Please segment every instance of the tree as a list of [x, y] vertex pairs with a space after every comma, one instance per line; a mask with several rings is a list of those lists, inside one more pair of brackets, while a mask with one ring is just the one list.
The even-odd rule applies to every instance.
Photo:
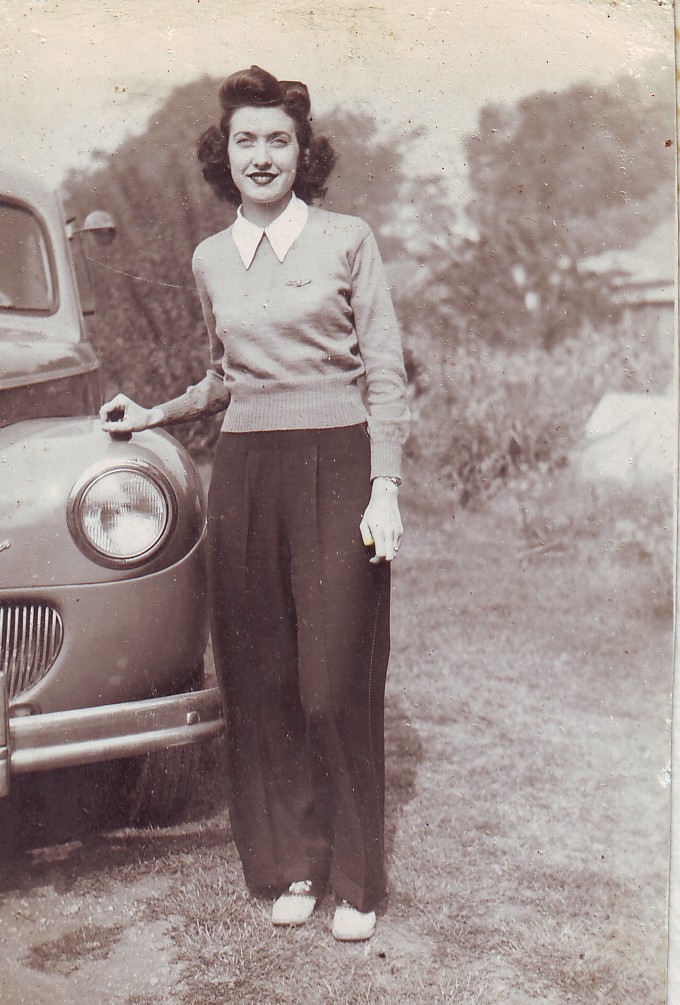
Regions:
[[653, 81], [626, 77], [608, 86], [575, 85], [560, 93], [541, 92], [521, 100], [515, 107], [487, 105], [480, 112], [478, 129], [466, 138], [465, 147], [472, 195], [466, 211], [477, 233], [476, 240], [462, 243], [451, 274], [463, 295], [457, 299], [467, 327], [493, 342], [538, 341], [549, 347], [580, 327], [585, 319], [597, 322], [612, 313], [611, 278], [588, 268], [587, 259], [608, 248], [632, 246], [673, 210], [674, 153], [668, 136], [673, 122], [672, 95], [663, 79], [656, 88]]
[[[106, 395], [120, 388], [148, 405], [171, 397], [202, 376], [206, 363], [206, 344], [201, 310], [191, 271], [192, 249], [204, 237], [230, 222], [230, 210], [213, 197], [201, 177], [194, 153], [194, 140], [214, 116], [215, 82], [206, 77], [186, 87], [176, 89], [153, 117], [142, 135], [128, 138], [112, 154], [98, 155], [94, 167], [66, 179], [66, 205], [81, 219], [95, 204], [113, 214], [119, 231], [115, 243], [104, 249], [87, 246], [97, 298], [97, 313], [94, 337], [101, 357]], [[215, 423], [208, 421], [176, 430], [181, 439], [198, 448], [215, 436]]]

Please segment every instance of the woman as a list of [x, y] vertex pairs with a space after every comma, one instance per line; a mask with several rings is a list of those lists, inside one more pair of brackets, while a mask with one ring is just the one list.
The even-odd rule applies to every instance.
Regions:
[[234, 225], [204, 240], [194, 252], [193, 266], [209, 336], [211, 365], [202, 381], [174, 400], [147, 410], [120, 394], [101, 408], [104, 429], [133, 431], [190, 419], [227, 408], [214, 462], [208, 505], [212, 640], [227, 722], [230, 817], [247, 884], [255, 894], [278, 894], [271, 915], [275, 925], [300, 924], [310, 918], [319, 899], [329, 887], [338, 899], [331, 933], [339, 940], [366, 940], [375, 931], [375, 909], [386, 895], [383, 832], [384, 800], [383, 702], [388, 655], [390, 563], [398, 552], [402, 533], [397, 497], [408, 416], [400, 338], [377, 245], [369, 227], [358, 218], [330, 213], [309, 204], [321, 194], [335, 157], [326, 139], [312, 137], [307, 88], [253, 67], [230, 76], [220, 88], [221, 122], [204, 133], [197, 148], [204, 175], [218, 196], [240, 205]]

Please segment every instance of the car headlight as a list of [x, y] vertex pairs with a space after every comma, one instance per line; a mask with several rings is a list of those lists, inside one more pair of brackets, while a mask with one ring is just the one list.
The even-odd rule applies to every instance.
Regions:
[[67, 514], [69, 526], [75, 541], [84, 553], [101, 564], [116, 567], [127, 567], [143, 563], [158, 551], [168, 536], [176, 519], [176, 500], [170, 484], [156, 469], [138, 462], [128, 464], [109, 466], [94, 473], [90, 472], [74, 486], [69, 499]]

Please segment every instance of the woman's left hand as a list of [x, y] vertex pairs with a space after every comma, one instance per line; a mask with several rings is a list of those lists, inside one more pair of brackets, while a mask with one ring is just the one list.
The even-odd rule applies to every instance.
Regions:
[[398, 552], [403, 534], [403, 528], [398, 505], [398, 487], [390, 479], [377, 477], [373, 480], [371, 497], [360, 524], [360, 530], [365, 547], [375, 546], [375, 555], [370, 560], [374, 565], [384, 561], [392, 562]]

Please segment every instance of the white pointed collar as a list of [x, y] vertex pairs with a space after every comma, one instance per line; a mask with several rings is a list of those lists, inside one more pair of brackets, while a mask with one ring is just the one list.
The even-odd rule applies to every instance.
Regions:
[[246, 269], [250, 267], [263, 235], [266, 234], [270, 244], [279, 261], [283, 262], [292, 245], [302, 232], [308, 220], [308, 205], [293, 193], [285, 210], [266, 228], [262, 228], [249, 221], [243, 216], [240, 206], [237, 211], [237, 217], [232, 227], [232, 237]]

